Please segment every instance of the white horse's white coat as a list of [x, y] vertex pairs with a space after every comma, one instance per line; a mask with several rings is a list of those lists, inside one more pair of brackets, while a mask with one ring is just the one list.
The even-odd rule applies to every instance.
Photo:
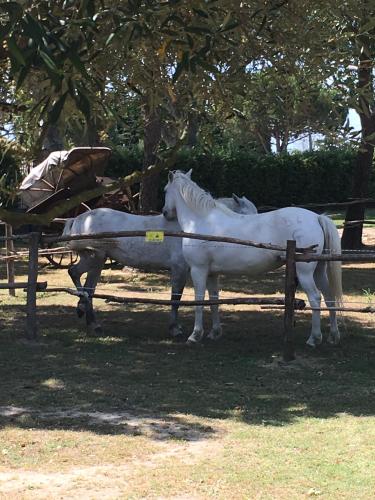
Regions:
[[[273, 244], [285, 247], [287, 240], [296, 240], [297, 247], [307, 247], [317, 245], [316, 251], [318, 255], [322, 253], [324, 247], [336, 253], [340, 253], [340, 240], [336, 227], [329, 218], [304, 209], [291, 207], [262, 214], [248, 215], [240, 215], [233, 213], [201, 189], [187, 176], [180, 171], [169, 173], [169, 181], [165, 189], [165, 204], [163, 210], [164, 216], [169, 219], [177, 218], [182, 229], [186, 232], [238, 238]], [[217, 274], [221, 273], [257, 275], [275, 269], [281, 265], [279, 258], [284, 256], [282, 252], [222, 243], [216, 243], [183, 238], [183, 254], [190, 268], [197, 301], [203, 299], [207, 287], [210, 297], [217, 298], [218, 294]], [[306, 291], [311, 307], [320, 307], [321, 290], [328, 306], [335, 306], [341, 299], [342, 294], [341, 279], [341, 266], [339, 262], [297, 263], [297, 274], [300, 285]], [[320, 311], [312, 311], [312, 330], [307, 344], [314, 346], [321, 342]], [[203, 335], [202, 317], [203, 307], [196, 307], [195, 324], [193, 332], [189, 338], [190, 342], [199, 342]], [[213, 326], [209, 338], [218, 338], [221, 334], [221, 326], [217, 307], [211, 307], [213, 318]], [[340, 339], [335, 311], [330, 311], [330, 341], [337, 343]]]
[[[144, 237], [131, 237], [109, 240], [91, 240], [71, 241], [68, 245], [71, 249], [77, 251], [80, 257], [79, 263], [69, 268], [69, 273], [77, 289], [86, 291], [91, 295], [93, 294], [105, 262], [108, 257], [124, 265], [148, 271], [166, 269], [171, 270], [172, 300], [180, 300], [186, 281], [188, 273], [188, 267], [182, 253], [182, 238], [168, 237], [161, 243], [154, 243], [146, 242]], [[66, 222], [63, 235], [83, 235], [106, 232], [141, 230], [147, 230], [182, 231], [177, 220], [168, 220], [161, 215], [151, 216], [142, 216], [125, 213], [106, 208], [99, 208], [83, 214]], [[240, 198], [223, 199], [223, 202], [235, 210], [244, 213], [256, 212], [256, 207], [244, 197]], [[170, 335], [175, 336], [181, 334], [181, 329], [178, 323], [178, 306], [172, 306], [170, 325]], [[93, 311], [86, 316], [89, 330], [96, 329]], [[80, 280], [82, 275], [87, 272], [87, 278], [83, 288]], [[78, 304], [78, 312], [83, 315], [83, 300]]]

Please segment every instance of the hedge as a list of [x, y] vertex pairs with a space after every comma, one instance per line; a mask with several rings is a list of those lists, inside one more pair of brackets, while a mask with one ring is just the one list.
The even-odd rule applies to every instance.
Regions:
[[[230, 196], [232, 192], [246, 196], [257, 205], [285, 206], [293, 204], [346, 201], [350, 196], [352, 174], [355, 163], [356, 152], [349, 150], [320, 151], [277, 155], [273, 154], [263, 155], [250, 151], [241, 150], [229, 153], [208, 153], [201, 150], [185, 150], [180, 153], [177, 168], [183, 170], [193, 169], [193, 179], [216, 197], [223, 196]], [[107, 175], [125, 175], [135, 169], [140, 169], [142, 165], [142, 154], [139, 150], [131, 152], [117, 149], [113, 155], [108, 168]], [[370, 196], [375, 196], [375, 177], [372, 173], [370, 188]], [[162, 173], [162, 184], [166, 183], [166, 173]], [[162, 205], [162, 190], [159, 185], [160, 195], [160, 205]]]

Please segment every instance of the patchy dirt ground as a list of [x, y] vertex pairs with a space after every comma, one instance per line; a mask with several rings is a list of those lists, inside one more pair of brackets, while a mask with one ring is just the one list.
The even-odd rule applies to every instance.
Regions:
[[[368, 246], [375, 247], [375, 227], [364, 227], [363, 231], [362, 242], [364, 245]], [[339, 230], [340, 236], [342, 233], [342, 229]]]
[[62, 464], [61, 470], [38, 470], [18, 469], [0, 470], [0, 494], [5, 498], [34, 498], [47, 499], [56, 498], [77, 499], [84, 498], [95, 499], [102, 498], [107, 499], [132, 497], [132, 483], [139, 480], [139, 471], [143, 474], [152, 474], [154, 470], [166, 467], [172, 463], [176, 464], [193, 465], [199, 460], [212, 459], [222, 446], [219, 440], [210, 441], [211, 426], [205, 429], [195, 430], [181, 424], [150, 416], [131, 415], [127, 412], [117, 412], [109, 413], [84, 411], [77, 409], [45, 411], [37, 412], [28, 408], [2, 407], [0, 411], [1, 416], [28, 416], [47, 421], [67, 419], [71, 422], [84, 419], [91, 426], [106, 424], [112, 426], [125, 426], [127, 434], [147, 436], [160, 441], [152, 453], [143, 452], [141, 457], [133, 456], [131, 460], [83, 466], [77, 464], [72, 467], [68, 464]]
[[[348, 314], [341, 326], [345, 336], [341, 347], [333, 348], [325, 343], [313, 352], [305, 346], [310, 326], [310, 313], [298, 313], [296, 327], [298, 360], [288, 366], [280, 362], [282, 319], [281, 311], [264, 311], [252, 306], [222, 307], [225, 336], [216, 344], [205, 343], [194, 350], [167, 337], [168, 309], [96, 303], [104, 334], [93, 338], [84, 338], [84, 320], [78, 320], [75, 314], [75, 297], [55, 293], [38, 295], [39, 341], [35, 346], [24, 342], [25, 297], [22, 291], [14, 299], [0, 292], [0, 498], [11, 499], [184, 499], [229, 498], [295, 499], [315, 497], [334, 499], [372, 498], [375, 490], [375, 416], [375, 348], [374, 321], [371, 315]], [[102, 292], [133, 296], [142, 295], [168, 298], [168, 275], [106, 269], [100, 286]], [[345, 301], [352, 304], [367, 304], [374, 299], [375, 265], [361, 264], [344, 267]], [[281, 296], [283, 288], [283, 272], [275, 272], [251, 283], [241, 278], [222, 281], [222, 296]], [[53, 286], [70, 285], [67, 273], [44, 267], [39, 277]], [[181, 320], [186, 337], [194, 324], [192, 311], [181, 309]], [[25, 264], [18, 264], [17, 274], [20, 281], [24, 278]], [[326, 314], [322, 323], [326, 333], [328, 323]], [[191, 297], [192, 289], [188, 286], [185, 297]]]

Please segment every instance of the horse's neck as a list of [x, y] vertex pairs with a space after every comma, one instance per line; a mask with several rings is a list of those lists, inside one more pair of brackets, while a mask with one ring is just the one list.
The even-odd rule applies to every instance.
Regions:
[[176, 207], [177, 217], [179, 224], [184, 232], [193, 232], [201, 220], [201, 216], [200, 216], [194, 211], [189, 207], [187, 205], [185, 201], [182, 197], [179, 191], [176, 195]]

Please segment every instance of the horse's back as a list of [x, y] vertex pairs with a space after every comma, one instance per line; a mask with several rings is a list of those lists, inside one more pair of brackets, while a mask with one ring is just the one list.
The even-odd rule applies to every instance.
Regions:
[[[177, 238], [167, 238], [161, 243], [152, 243], [146, 242], [144, 237], [122, 237], [124, 238], [99, 239], [76, 241], [71, 242], [70, 247], [78, 251], [87, 249], [105, 251], [106, 255], [121, 263], [134, 267], [138, 267], [146, 270], [151, 269], [169, 269], [174, 263], [183, 258], [182, 254], [181, 241]], [[82, 234], [86, 235], [107, 232], [150, 230], [160, 230], [181, 231], [177, 221], [167, 221], [162, 215], [150, 216], [135, 215], [106, 208], [99, 208], [76, 217], [69, 229], [72, 235]]]
[[[277, 245], [285, 248], [287, 240], [296, 240], [298, 246], [318, 245], [318, 252], [323, 248], [324, 234], [317, 215], [310, 211], [294, 207], [288, 207], [270, 212], [257, 215], [227, 215], [223, 212], [218, 211], [210, 213], [205, 219], [205, 223], [197, 223], [195, 231], [213, 235], [230, 237], [262, 243]], [[284, 252], [226, 243], [197, 242], [185, 238], [183, 246], [184, 255], [190, 265], [208, 265], [211, 272], [238, 273], [244, 272], [251, 275], [260, 274], [279, 267], [282, 262], [279, 257], [283, 256]]]

